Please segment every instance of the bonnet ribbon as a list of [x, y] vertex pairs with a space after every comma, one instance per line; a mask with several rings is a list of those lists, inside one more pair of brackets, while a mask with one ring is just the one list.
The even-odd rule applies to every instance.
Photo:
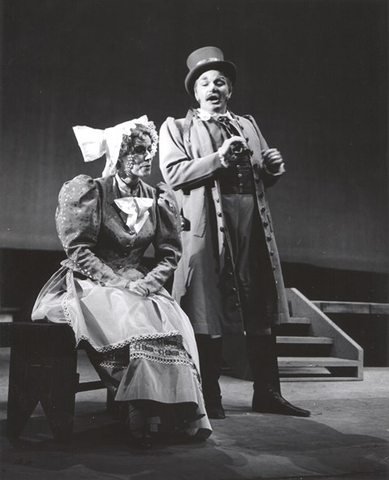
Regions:
[[104, 177], [115, 173], [116, 164], [119, 156], [120, 149], [124, 134], [130, 135], [132, 130], [136, 128], [136, 124], [142, 124], [149, 127], [152, 122], [148, 122], [148, 116], [144, 115], [139, 118], [122, 123], [104, 130], [96, 129], [86, 126], [74, 126], [73, 130], [82, 153], [85, 162], [90, 162], [99, 159], [105, 154], [106, 156], [106, 163], [102, 175]]

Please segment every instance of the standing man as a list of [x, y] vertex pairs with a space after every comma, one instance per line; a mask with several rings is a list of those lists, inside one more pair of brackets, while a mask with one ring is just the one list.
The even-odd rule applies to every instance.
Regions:
[[186, 61], [189, 71], [185, 80], [186, 91], [198, 101], [199, 108], [191, 108], [184, 119], [167, 118], [160, 129], [160, 166], [166, 182], [174, 189], [181, 210], [183, 254], [174, 278], [173, 295], [190, 318], [195, 332], [198, 345], [205, 403], [210, 418], [225, 419], [219, 383], [222, 364], [222, 335], [246, 333], [248, 359], [254, 380], [253, 411], [308, 417], [310, 412], [292, 405], [281, 396], [276, 350], [276, 339], [272, 332], [273, 325], [289, 321], [288, 308], [269, 208], [266, 197], [266, 189], [276, 183], [284, 171], [284, 164], [279, 150], [268, 147], [254, 119], [248, 115], [242, 117], [232, 113], [227, 107], [236, 77], [235, 64], [224, 60], [223, 52], [217, 47], [203, 47], [193, 52]]

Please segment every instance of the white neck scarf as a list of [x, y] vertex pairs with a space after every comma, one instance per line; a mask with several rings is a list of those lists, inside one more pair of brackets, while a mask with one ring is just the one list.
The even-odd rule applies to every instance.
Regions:
[[205, 110], [200, 108], [198, 108], [197, 111], [199, 119], [203, 121], [207, 121], [211, 119], [211, 118], [215, 118], [216, 119], [220, 117], [226, 117], [231, 120], [232, 120], [232, 117], [229, 111], [227, 109], [227, 112], [225, 114], [215, 113], [212, 114]]
[[114, 200], [117, 206], [127, 215], [126, 224], [129, 228], [133, 228], [137, 234], [138, 234], [141, 229], [149, 216], [149, 209], [153, 204], [153, 199], [148, 198], [128, 197], [117, 199]]

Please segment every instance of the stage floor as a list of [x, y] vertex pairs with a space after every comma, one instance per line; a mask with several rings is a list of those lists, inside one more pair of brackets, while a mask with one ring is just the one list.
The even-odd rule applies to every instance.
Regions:
[[[12, 445], [5, 436], [8, 383], [9, 349], [4, 348], [0, 350], [0, 372], [1, 480], [190, 480], [287, 479], [302, 480], [389, 480], [389, 368], [365, 368], [364, 381], [326, 382], [282, 382], [282, 394], [294, 404], [312, 410], [311, 418], [299, 418], [250, 412], [252, 383], [224, 376], [222, 380], [223, 400], [227, 415], [226, 420], [212, 420], [214, 432], [205, 443], [190, 445], [159, 445], [145, 452], [129, 448], [124, 442], [120, 427], [105, 411], [105, 391], [77, 393], [75, 427], [73, 441], [68, 445], [54, 444], [46, 419], [39, 405], [19, 441]], [[80, 351], [79, 368], [83, 380], [94, 380], [97, 376]]]

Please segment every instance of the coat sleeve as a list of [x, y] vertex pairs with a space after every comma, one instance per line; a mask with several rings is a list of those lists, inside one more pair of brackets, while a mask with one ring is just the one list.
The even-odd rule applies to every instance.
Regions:
[[[274, 185], [278, 181], [281, 176], [280, 174], [272, 174], [268, 172], [263, 168], [261, 168], [261, 177], [263, 181], [265, 187], [268, 188]], [[254, 118], [250, 115], [245, 115], [244, 118], [248, 119], [252, 124], [258, 136], [262, 150], [266, 150], [269, 148], [267, 143], [260, 130]]]
[[59, 194], [58, 206], [56, 212], [56, 225], [59, 238], [69, 260], [65, 264], [70, 268], [102, 284], [125, 287], [128, 281], [115, 273], [112, 269], [98, 258], [93, 252], [93, 248], [96, 244], [99, 232], [101, 219], [101, 210], [99, 189], [97, 184], [92, 178], [85, 175], [81, 175], [64, 184]]
[[218, 151], [201, 158], [191, 158], [185, 148], [183, 137], [183, 127], [181, 122], [169, 117], [162, 126], [160, 132], [160, 166], [162, 174], [165, 180], [174, 190], [183, 189], [191, 189], [196, 188], [204, 183], [207, 179], [212, 178], [218, 169], [223, 168], [220, 159]]
[[155, 238], [153, 242], [155, 253], [156, 264], [152, 270], [145, 275], [145, 277], [134, 282], [138, 284], [150, 294], [155, 293], [162, 288], [177, 267], [178, 262], [181, 258], [182, 248], [180, 234], [180, 220], [176, 201], [172, 192], [163, 182], [156, 186], [157, 191], [156, 214], [156, 225]]

